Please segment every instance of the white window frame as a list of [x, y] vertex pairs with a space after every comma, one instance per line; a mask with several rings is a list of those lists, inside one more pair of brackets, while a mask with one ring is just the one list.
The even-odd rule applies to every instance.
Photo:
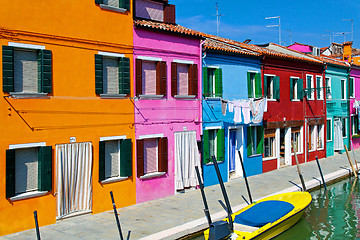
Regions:
[[[330, 131], [330, 140], [329, 140], [326, 138], [327, 141], [325, 142], [332, 142], [333, 140], [333, 120], [332, 118], [328, 118], [326, 119], [327, 121], [330, 120], [330, 128], [331, 128]], [[329, 126], [327, 123], [326, 130], [327, 128], [328, 130]]]
[[[308, 136], [310, 137], [310, 135], [311, 135], [311, 139], [313, 143], [314, 141], [314, 148], [311, 148], [307, 151], [312, 152], [316, 151], [317, 147], [317, 125], [308, 125], [308, 134], [309, 132]], [[313, 133], [311, 134], [310, 134], [310, 127], [314, 127]]]
[[[148, 61], [155, 62], [155, 64], [162, 61], [162, 58], [155, 57], [143, 56], [137, 56], [137, 59], [139, 59], [143, 61]], [[160, 99], [164, 97], [164, 95], [148, 94], [143, 94], [144, 90], [143, 88], [143, 92], [139, 96], [140, 99]], [[156, 76], [155, 78], [155, 83], [156, 81]], [[142, 72], [142, 69], [141, 70]]]
[[351, 129], [352, 135], [356, 135], [358, 133], [356, 132], [355, 131], [355, 117], [356, 115], [355, 114], [351, 114]]
[[297, 88], [298, 88], [298, 82], [300, 78], [298, 77], [290, 76], [290, 79], [293, 79], [293, 83], [295, 83], [293, 89], [293, 99], [290, 100], [292, 101], [300, 101], [300, 97], [299, 99]]
[[[188, 78], [187, 85], [188, 83], [188, 88], [190, 87], [189, 84], [189, 69], [190, 65], [192, 65], [195, 63], [192, 61], [184, 60], [180, 60], [174, 59], [173, 62], [179, 64], [187, 65], [188, 67]], [[174, 98], [181, 99], [192, 99], [196, 97], [196, 95], [181, 95], [178, 94], [174, 95]], [[177, 77], [177, 84], [179, 83], [179, 79]], [[215, 74], [214, 76], [214, 83], [215, 81]], [[215, 91], [215, 84], [214, 86], [214, 93]], [[178, 90], [179, 92], [179, 89]]]
[[[315, 94], [316, 90], [314, 88], [314, 76], [309, 74], [306, 74], [306, 88], [311, 91], [310, 98], [307, 99], [310, 100], [315, 100]], [[308, 77], [311, 77], [311, 86], [308, 86]]]
[[[213, 152], [215, 153], [215, 158], [217, 159], [217, 135], [219, 129], [212, 129], [207, 131], [209, 131], [209, 142], [210, 140], [210, 132], [213, 132], [214, 134], [214, 142], [213, 146], [214, 146]], [[209, 156], [211, 152], [211, 149], [210, 149], [209, 150]], [[209, 149], [210, 147], [210, 145], [209, 143]]]
[[[319, 149], [317, 145], [316, 144], [316, 149], [319, 150], [323, 150], [325, 148], [324, 133], [325, 125], [323, 124], [319, 124], [321, 125], [316, 125], [317, 129], [316, 128], [317, 132], [316, 131], [317, 135], [317, 143], [320, 140], [322, 140], [322, 145], [324, 145], [320, 148]], [[320, 129], [320, 134], [321, 134], [319, 137], [319, 127]]]
[[116, 7], [105, 4], [99, 4], [100, 8], [102, 9], [109, 10], [117, 12], [123, 13], [129, 10], [126, 9], [117, 7]]
[[[303, 126], [300, 126], [299, 141], [299, 148], [297, 152], [295, 153], [299, 154], [302, 154], [303, 152], [304, 147], [303, 144]], [[291, 156], [295, 155], [294, 154], [292, 150], [291, 152]], [[292, 134], [291, 129], [290, 127], [291, 138], [292, 136], [293, 132]]]
[[344, 99], [341, 95], [341, 100], [347, 100], [346, 89], [346, 79], [344, 78], [342, 79], [341, 80], [341, 94], [344, 95]]
[[[349, 77], [350, 85], [354, 86], [352, 88], [352, 89], [354, 91], [350, 92], [350, 98], [355, 98], [355, 78], [353, 77]], [[351, 88], [350, 86], [349, 90], [349, 92]]]
[[[265, 157], [265, 155], [264, 156], [264, 157], [263, 161], [264, 160], [276, 159], [277, 157], [277, 152], [276, 143], [277, 145], [276, 137], [276, 133], [274, 137], [269, 137], [267, 138], [271, 138], [269, 139], [273, 138], [273, 144], [272, 142], [273, 150], [272, 148], [273, 155], [271, 156]], [[264, 137], [264, 155], [265, 154], [265, 140], [266, 138]]]
[[[165, 134], [153, 134], [149, 135], [144, 135], [139, 137], [138, 139], [144, 139], [151, 140], [149, 139], [157, 140], [157, 146], [159, 149], [159, 139], [165, 136], [163, 135]], [[146, 173], [144, 171], [144, 175], [139, 177], [141, 178], [139, 179], [146, 179], [161, 176], [166, 174], [166, 172], [159, 172], [159, 170], [158, 168], [156, 172]], [[160, 159], [160, 156], [158, 154], [157, 159], [157, 165]], [[145, 162], [145, 158], [143, 163], [144, 164]]]
[[[267, 83], [267, 88], [270, 88], [270, 92], [271, 98], [268, 97], [267, 100], [270, 101], [276, 101], [278, 100], [274, 98], [274, 77], [276, 77], [276, 75], [270, 74], [264, 74], [264, 80], [268, 81], [266, 80], [268, 79], [266, 78], [271, 77], [271, 80], [269, 86]], [[265, 89], [266, 93], [265, 95], [267, 95], [267, 89]]]
[[[208, 70], [211, 70], [213, 73], [211, 83], [212, 81], [212, 89], [209, 89], [210, 95], [209, 97], [212, 98], [216, 97], [215, 96], [215, 88], [216, 90], [215, 83], [216, 85], [215, 70], [218, 68], [208, 67]], [[208, 83], [210, 82], [208, 76], [209, 78], [209, 73], [207, 76]]]
[[[331, 77], [325, 77], [325, 83], [326, 91], [325, 90], [326, 94], [326, 99], [332, 99], [332, 94], [331, 81]], [[327, 91], [327, 87], [329, 87], [329, 95], [328, 97]], [[326, 81], [327, 79], [330, 81]], [[327, 86], [326, 84], [327, 82], [328, 84]]]
[[[323, 81], [323, 77], [319, 75], [316, 75], [315, 80], [316, 78], [316, 84], [317, 84], [318, 77], [320, 80], [320, 86], [318, 86], [316, 85], [316, 88], [320, 88], [320, 96], [317, 96], [317, 99], [320, 100], [324, 100], [324, 96]], [[316, 92], [317, 94], [317, 91]]]
[[347, 126], [347, 118], [345, 117], [340, 117], [341, 122], [343, 118], [344, 119], [344, 123], [342, 127], [343, 127], [343, 132], [345, 132], [345, 136], [342, 138], [344, 139], [348, 137]]

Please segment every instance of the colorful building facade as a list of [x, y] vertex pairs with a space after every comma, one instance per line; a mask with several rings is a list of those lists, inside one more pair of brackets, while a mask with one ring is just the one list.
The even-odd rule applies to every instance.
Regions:
[[351, 127], [350, 131], [351, 135], [351, 149], [356, 149], [360, 147], [360, 142], [359, 115], [360, 97], [360, 66], [355, 64], [351, 64], [350, 76], [349, 80], [349, 84], [350, 106], [350, 119]]

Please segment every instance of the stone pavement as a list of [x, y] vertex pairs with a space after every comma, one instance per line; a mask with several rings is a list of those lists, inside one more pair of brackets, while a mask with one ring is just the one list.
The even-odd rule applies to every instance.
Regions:
[[[129, 239], [176, 239], [203, 229], [207, 227], [207, 222], [204, 216], [203, 209], [203, 203], [201, 197], [200, 190], [195, 190], [185, 193], [176, 195], [119, 209], [118, 210], [124, 237], [131, 231]], [[93, 215], [89, 214], [70, 218], [56, 222], [56, 224], [40, 227], [41, 239], [46, 240], [59, 239], [74, 240], [85, 239], [89, 240], [96, 239], [119, 239], [119, 236], [113, 211], [109, 211]], [[254, 176], [248, 178], [254, 200], [270, 195], [281, 192], [298, 191], [301, 185], [298, 176], [296, 166], [282, 168], [274, 171]], [[320, 159], [320, 163], [327, 182], [341, 177], [348, 176], [350, 168], [345, 152], [328, 158]], [[245, 206], [245, 202], [241, 196], [248, 197], [244, 181], [244, 179], [235, 179], [225, 184], [232, 208], [234, 212]], [[224, 218], [227, 215], [218, 202], [219, 199], [223, 200], [219, 184], [205, 188], [206, 195], [213, 220]], [[320, 175], [315, 161], [300, 164], [301, 170], [303, 175], [308, 189], [319, 186], [320, 180]], [[35, 229], [25, 231], [0, 237], [0, 240], [13, 240], [36, 239], [36, 233]], [[360, 149], [354, 150], [357, 161], [360, 159]], [[353, 152], [349, 152], [352, 159], [353, 159]]]

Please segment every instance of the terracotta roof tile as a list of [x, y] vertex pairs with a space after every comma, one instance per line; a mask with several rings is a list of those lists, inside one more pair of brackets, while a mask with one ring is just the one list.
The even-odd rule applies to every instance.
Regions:
[[327, 63], [335, 65], [345, 66], [346, 67], [350, 67], [350, 64], [347, 62], [340, 59], [332, 58], [334, 57], [327, 56], [321, 55], [323, 56], [317, 57], [322, 60], [326, 63]]

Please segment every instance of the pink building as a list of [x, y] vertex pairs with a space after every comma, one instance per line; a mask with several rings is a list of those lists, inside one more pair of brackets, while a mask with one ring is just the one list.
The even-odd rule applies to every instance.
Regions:
[[359, 120], [360, 108], [357, 109], [353, 107], [355, 107], [360, 105], [360, 66], [355, 64], [352, 64], [350, 75], [349, 93], [350, 97], [350, 109], [351, 127], [351, 131], [352, 139], [351, 137], [352, 148], [356, 149], [360, 147], [360, 139]]
[[175, 194], [197, 186], [197, 182], [194, 167], [200, 164], [200, 154], [197, 144], [201, 139], [201, 78], [201, 38], [198, 32], [177, 25], [155, 21], [138, 19], [134, 21], [134, 67], [135, 115], [136, 161], [137, 171], [136, 184], [137, 202], [143, 202]]

